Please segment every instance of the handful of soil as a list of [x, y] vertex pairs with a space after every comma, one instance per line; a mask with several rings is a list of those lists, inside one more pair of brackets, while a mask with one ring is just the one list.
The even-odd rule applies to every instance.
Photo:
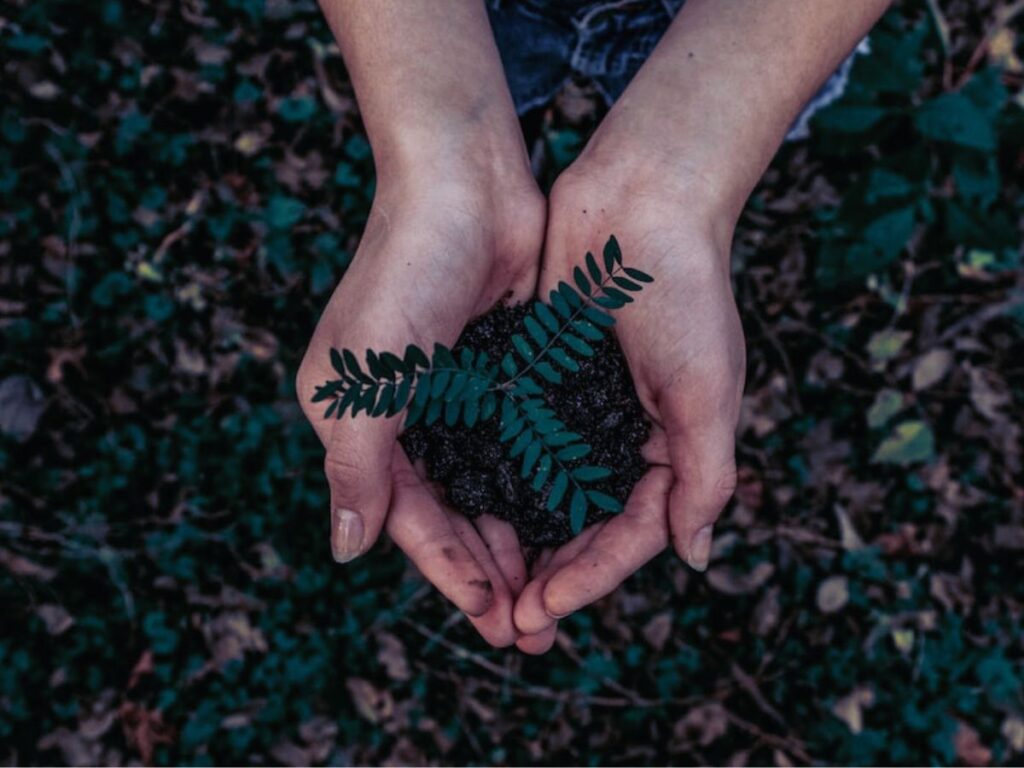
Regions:
[[[469, 428], [460, 424], [450, 427], [440, 420], [428, 427], [421, 421], [403, 434], [401, 441], [411, 460], [423, 458], [429, 478], [443, 487], [448, 505], [471, 519], [487, 512], [512, 524], [523, 547], [559, 546], [572, 538], [567, 509], [546, 510], [545, 505], [551, 482], [534, 492], [528, 479], [520, 478], [521, 460], [508, 457], [508, 446], [499, 441], [500, 419], [493, 418]], [[603, 341], [593, 343], [595, 355], [579, 361], [580, 371], [564, 374], [561, 385], [544, 383], [544, 398], [570, 430], [577, 432], [593, 448], [585, 463], [610, 468], [614, 474], [592, 486], [624, 503], [647, 467], [640, 451], [649, 436], [650, 425], [638, 399], [618, 342], [611, 333]], [[513, 307], [500, 306], [468, 325], [454, 349], [456, 354], [465, 346], [499, 361], [512, 347], [511, 336], [520, 331], [528, 308], [522, 305]], [[586, 520], [587, 526], [611, 515], [590, 504]]]

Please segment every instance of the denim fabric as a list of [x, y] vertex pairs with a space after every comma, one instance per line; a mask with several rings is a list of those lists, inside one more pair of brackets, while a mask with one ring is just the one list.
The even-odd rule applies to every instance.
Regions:
[[[518, 112], [522, 114], [547, 103], [573, 74], [590, 79], [609, 106], [621, 94], [654, 48], [685, 0], [488, 0], [488, 11], [510, 89]], [[798, 139], [808, 136], [808, 122], [813, 113], [842, 95], [855, 55], [869, 51], [866, 38], [810, 101], [789, 132], [787, 139]]]

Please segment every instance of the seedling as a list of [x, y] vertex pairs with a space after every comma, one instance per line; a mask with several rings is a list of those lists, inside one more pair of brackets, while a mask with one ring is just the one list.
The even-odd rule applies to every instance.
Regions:
[[585, 255], [585, 268], [578, 266], [573, 270], [574, 287], [563, 281], [549, 295], [549, 302], [535, 301], [523, 321], [523, 333], [511, 336], [512, 348], [498, 361], [491, 361], [487, 354], [463, 347], [458, 354], [436, 342], [431, 355], [411, 343], [401, 357], [391, 352], [366, 350], [364, 370], [353, 351], [331, 349], [331, 364], [340, 377], [318, 386], [312, 402], [330, 401], [323, 417], [340, 419], [347, 413], [389, 418], [405, 410], [405, 429], [423, 420], [428, 426], [441, 419], [450, 427], [460, 423], [469, 428], [496, 416], [500, 418], [500, 438], [511, 458], [521, 460], [521, 475], [538, 494], [547, 486], [546, 509], [553, 512], [567, 501], [571, 531], [580, 533], [590, 504], [611, 513], [622, 511], [621, 501], [588, 486], [612, 475], [611, 469], [584, 463], [592, 447], [566, 425], [549, 406], [542, 383], [561, 384], [563, 371], [578, 372], [579, 360], [596, 354], [590, 343], [601, 341], [616, 321], [611, 312], [627, 305], [652, 277], [638, 269], [624, 266], [618, 241], [612, 235], [603, 248], [603, 272], [592, 252]]

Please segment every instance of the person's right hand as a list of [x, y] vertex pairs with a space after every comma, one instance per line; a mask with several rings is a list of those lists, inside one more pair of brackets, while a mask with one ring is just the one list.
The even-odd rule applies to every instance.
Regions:
[[330, 488], [330, 543], [335, 560], [344, 563], [369, 550], [383, 527], [430, 581], [468, 616], [488, 642], [503, 647], [517, 640], [511, 616], [513, 602], [525, 583], [525, 568], [518, 540], [510, 524], [485, 516], [473, 523], [448, 511], [413, 467], [397, 440], [404, 414], [385, 419], [346, 415], [341, 419], [324, 419], [325, 403], [310, 402], [318, 385], [337, 377], [330, 364], [330, 348], [350, 349], [362, 360], [367, 349], [402, 354], [410, 342], [429, 350], [437, 341], [451, 347], [468, 321], [503, 300], [524, 301], [533, 294], [544, 233], [545, 203], [523, 159], [522, 172], [492, 180], [493, 172], [449, 162], [402, 173], [401, 178], [378, 178], [378, 190], [366, 229], [350, 268], [325, 308], [299, 370], [296, 387], [303, 410], [326, 449], [325, 471]]

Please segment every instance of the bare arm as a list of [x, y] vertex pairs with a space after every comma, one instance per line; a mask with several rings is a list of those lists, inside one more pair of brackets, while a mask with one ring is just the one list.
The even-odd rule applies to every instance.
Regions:
[[334, 377], [329, 360], [330, 348], [390, 350], [399, 354], [409, 345], [454, 344], [466, 322], [507, 296], [524, 301], [534, 290], [546, 208], [530, 172], [527, 154], [482, 0], [446, 0], [444, 4], [395, 0], [322, 0], [322, 7], [342, 49], [373, 150], [378, 180], [372, 210], [353, 262], [324, 310], [299, 371], [296, 387], [305, 412], [326, 449], [325, 470], [330, 490], [330, 542], [335, 559], [343, 563], [367, 553], [383, 527], [431, 582], [469, 616], [488, 642], [507, 646], [518, 638], [512, 625], [512, 604], [525, 580], [525, 568], [514, 532], [507, 524], [483, 516], [476, 526], [446, 509], [417, 474], [397, 441], [401, 418], [371, 419], [365, 415], [325, 420], [322, 405], [310, 402], [317, 386]]
[[[729, 258], [733, 229], [744, 203], [802, 107], [884, 11], [889, 0], [688, 0], [657, 48], [596, 131], [583, 153], [556, 183], [552, 192], [541, 284], [542, 292], [567, 276], [580, 253], [598, 249], [609, 234], [616, 234], [628, 259], [657, 278], [641, 300], [621, 311], [617, 329], [639, 396], [654, 425], [645, 454], [652, 468], [633, 491], [623, 514], [603, 524], [585, 545], [570, 543], [525, 588], [516, 606], [515, 621], [519, 630], [539, 638], [559, 618], [602, 597], [669, 544], [696, 570], [708, 567], [714, 523], [736, 487], [734, 437], [746, 374], [742, 328], [732, 294]], [[520, 641], [522, 650], [542, 651], [545, 647]]]

